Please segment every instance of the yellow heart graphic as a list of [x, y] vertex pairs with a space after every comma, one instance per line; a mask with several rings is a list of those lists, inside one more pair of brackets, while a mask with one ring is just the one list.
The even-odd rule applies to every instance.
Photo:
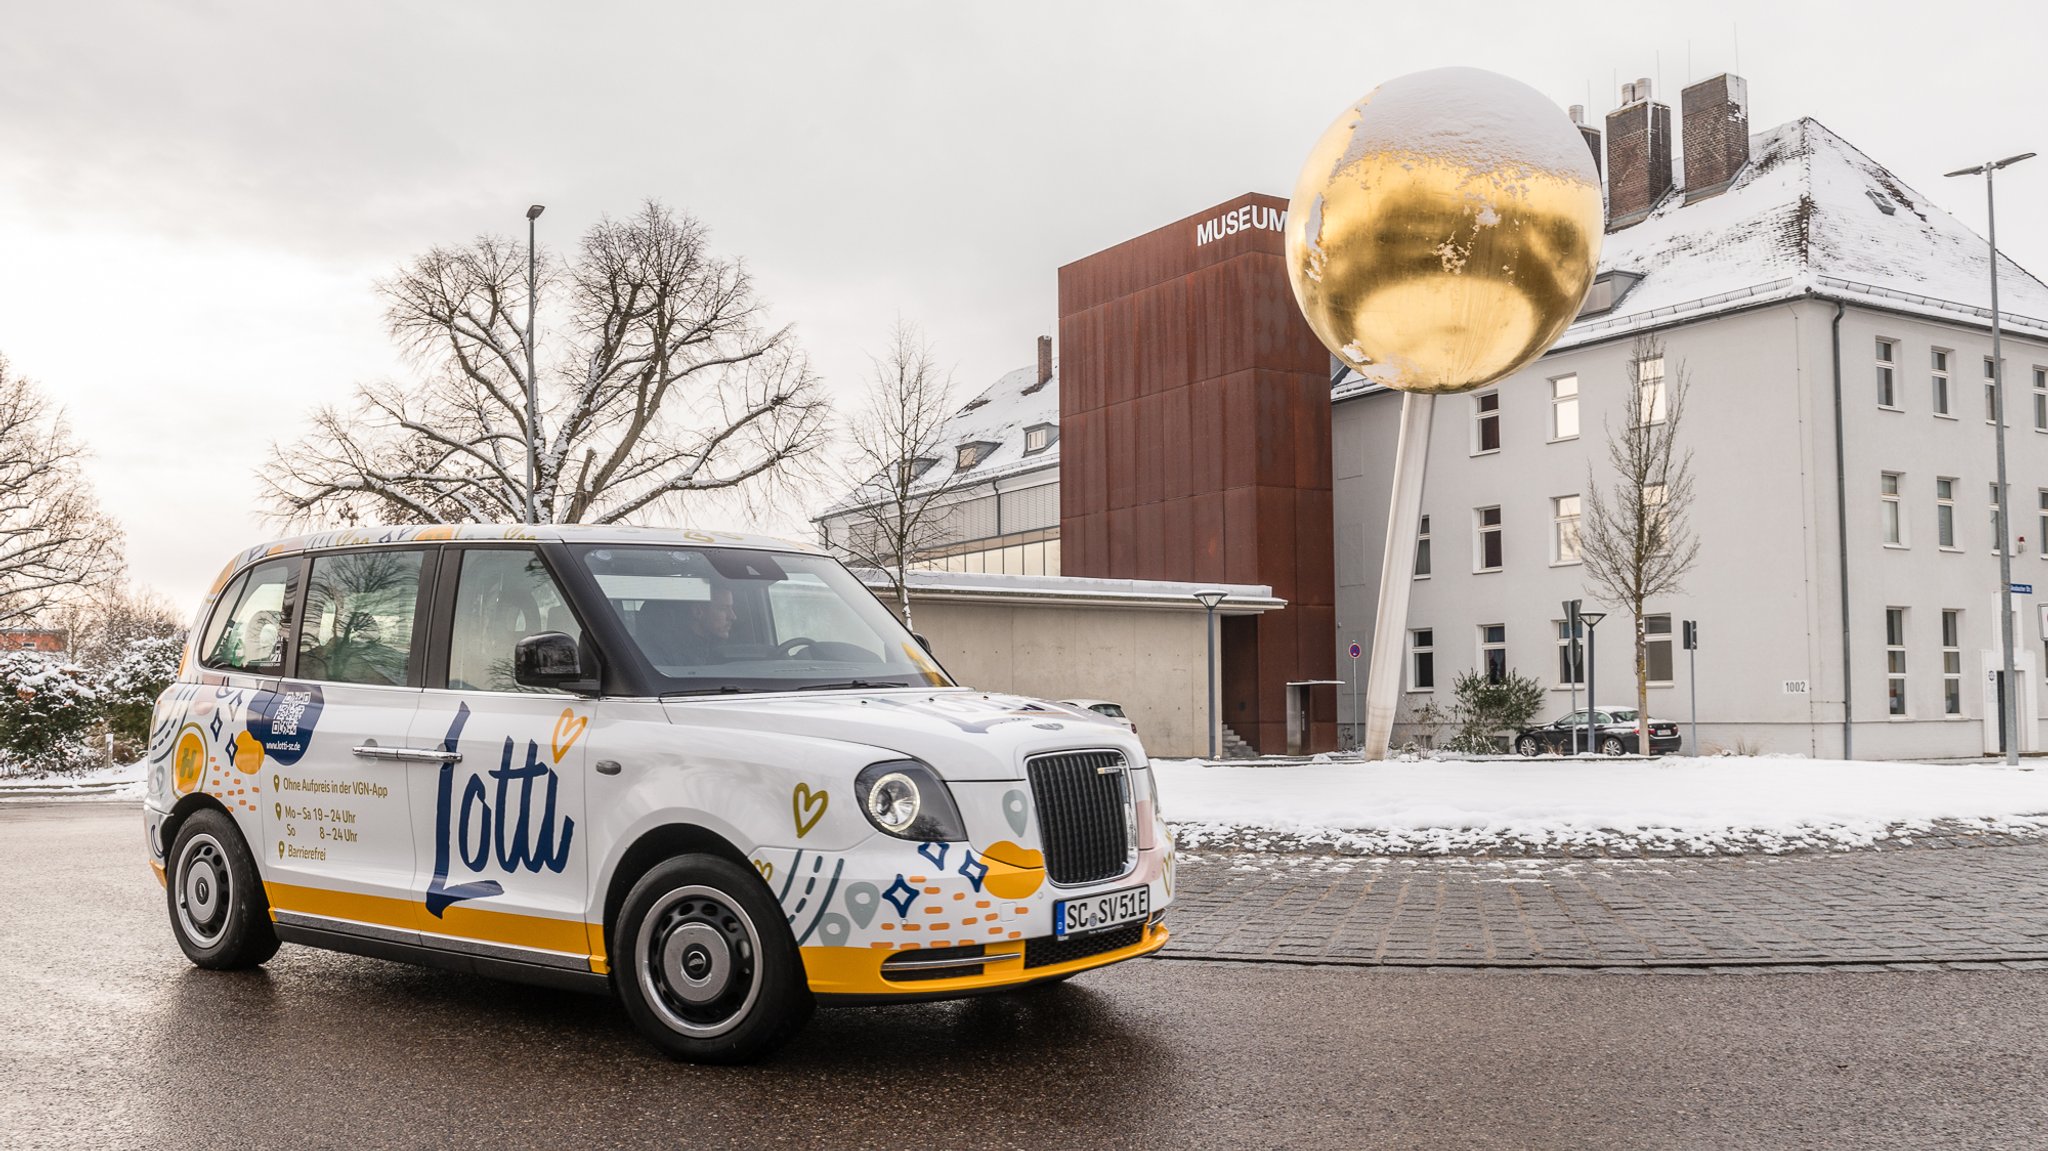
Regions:
[[822, 791], [813, 792], [805, 783], [797, 783], [792, 792], [793, 818], [798, 839], [803, 837], [821, 820], [829, 801], [829, 793]]
[[577, 716], [572, 709], [565, 708], [556, 722], [552, 741], [553, 761], [558, 764], [587, 727], [588, 721], [587, 717]]

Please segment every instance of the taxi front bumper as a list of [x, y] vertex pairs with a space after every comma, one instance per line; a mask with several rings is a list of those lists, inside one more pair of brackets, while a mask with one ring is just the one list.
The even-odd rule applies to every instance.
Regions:
[[809, 988], [828, 1006], [957, 998], [1010, 989], [1156, 953], [1169, 941], [1169, 930], [1156, 918], [1081, 936], [1057, 939], [1051, 936], [990, 944], [985, 946], [890, 950], [879, 948], [814, 946], [801, 949]]

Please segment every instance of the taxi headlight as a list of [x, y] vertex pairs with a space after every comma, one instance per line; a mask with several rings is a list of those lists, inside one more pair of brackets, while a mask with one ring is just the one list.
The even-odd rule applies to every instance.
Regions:
[[1149, 766], [1132, 771], [1132, 778], [1137, 781], [1136, 788], [1139, 801], [1149, 804], [1154, 820], [1163, 821], [1163, 815], [1160, 810], [1156, 781], [1153, 770]]
[[857, 775], [855, 790], [863, 814], [876, 829], [895, 837], [917, 841], [965, 841], [967, 837], [962, 820], [947, 786], [928, 765], [914, 760], [897, 760], [871, 764]]

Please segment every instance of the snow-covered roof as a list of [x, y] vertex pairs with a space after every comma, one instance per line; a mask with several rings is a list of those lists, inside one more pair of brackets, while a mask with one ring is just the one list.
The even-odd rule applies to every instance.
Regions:
[[[960, 479], [977, 484], [1049, 468], [1058, 470], [1059, 443], [1056, 430], [1048, 447], [1026, 455], [1025, 432], [1038, 425], [1057, 427], [1059, 416], [1059, 375], [1056, 361], [1050, 379], [1039, 386], [1036, 364], [1010, 371], [966, 403], [944, 428], [938, 460], [917, 478], [914, 490], [928, 490]], [[956, 473], [959, 446], [975, 443], [994, 444], [993, 449], [964, 473]], [[821, 520], [863, 505], [874, 499], [857, 490], [813, 518]]]
[[[1672, 192], [1645, 220], [1605, 236], [1599, 270], [1640, 276], [1613, 309], [1574, 322], [1554, 347], [1564, 349], [1718, 312], [1811, 294], [1938, 318], [1988, 325], [1991, 284], [1987, 241], [1810, 116], [1751, 136], [1751, 159], [1725, 192], [1688, 204], [1683, 190]], [[2048, 339], [2048, 286], [2000, 253], [1999, 287], [2003, 328]], [[1332, 388], [1336, 400], [1380, 389], [1347, 371]]]

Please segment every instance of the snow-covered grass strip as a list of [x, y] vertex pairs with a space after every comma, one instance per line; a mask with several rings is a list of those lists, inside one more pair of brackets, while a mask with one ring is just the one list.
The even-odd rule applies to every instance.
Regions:
[[2048, 772], [1997, 765], [1939, 765], [1724, 756], [1646, 760], [1454, 760], [1321, 763], [1269, 766], [1154, 760], [1162, 806], [1183, 848], [1323, 849], [1352, 854], [1401, 854], [1585, 848], [1719, 853], [1865, 846], [1942, 828], [2048, 834]]

